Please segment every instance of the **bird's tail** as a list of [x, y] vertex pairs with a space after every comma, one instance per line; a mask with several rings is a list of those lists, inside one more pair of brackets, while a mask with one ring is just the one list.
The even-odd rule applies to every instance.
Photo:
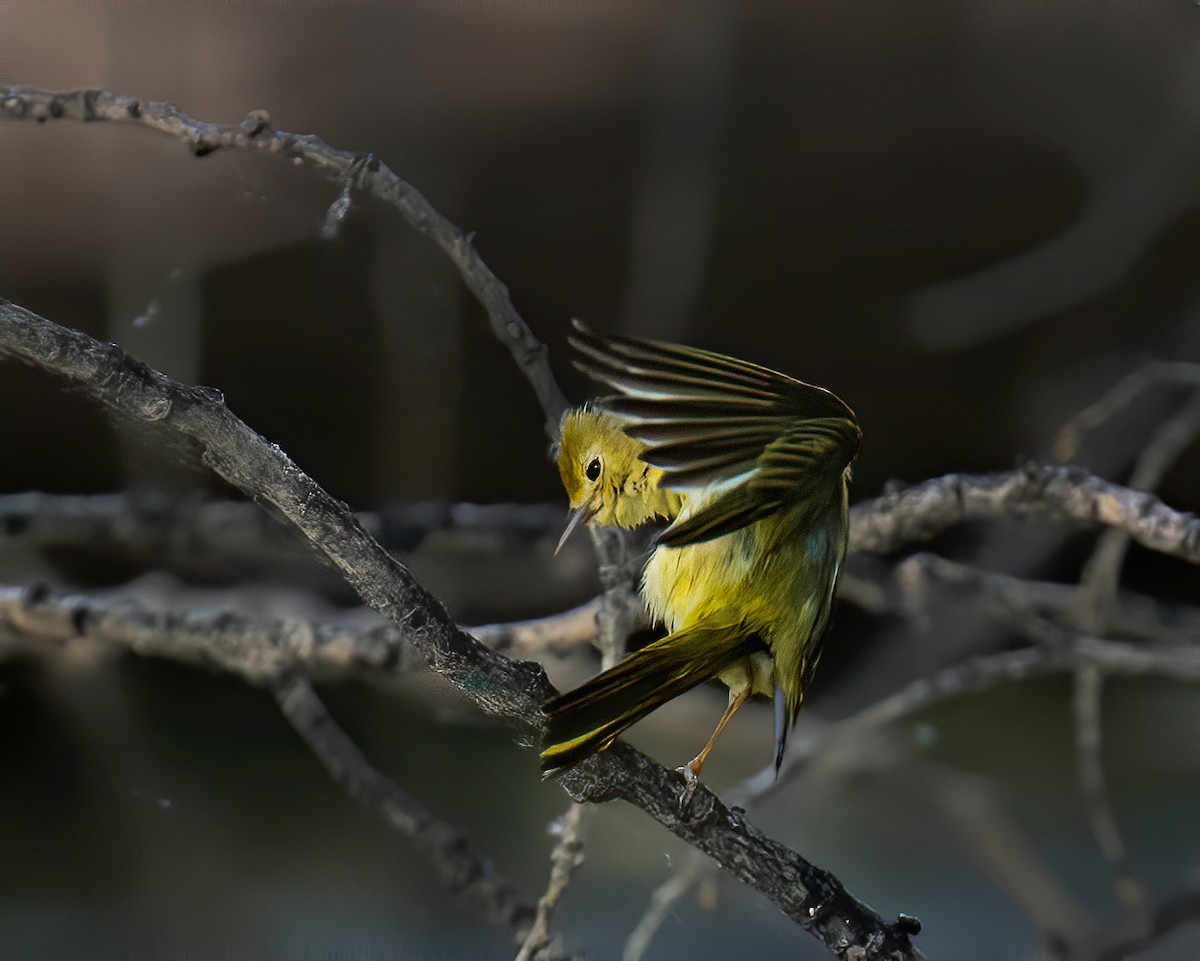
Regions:
[[553, 774], [608, 746], [622, 731], [661, 705], [737, 663], [741, 659], [767, 648], [757, 633], [742, 625], [707, 626], [702, 624], [685, 628], [638, 650], [618, 664], [572, 690], [549, 701], [543, 709], [548, 719], [545, 746], [540, 755], [544, 775]]

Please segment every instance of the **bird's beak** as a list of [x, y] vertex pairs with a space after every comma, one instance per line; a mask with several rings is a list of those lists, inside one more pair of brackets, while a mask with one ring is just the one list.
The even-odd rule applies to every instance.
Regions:
[[567, 525], [562, 534], [555, 549], [555, 556], [559, 553], [565, 543], [576, 528], [588, 522], [597, 512], [597, 508], [586, 503], [571, 512]]

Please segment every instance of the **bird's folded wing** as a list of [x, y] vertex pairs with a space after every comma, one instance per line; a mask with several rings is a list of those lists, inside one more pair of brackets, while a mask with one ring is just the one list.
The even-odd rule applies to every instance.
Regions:
[[702, 510], [672, 525], [659, 539], [672, 547], [703, 541], [731, 532], [795, 504], [820, 485], [841, 484], [841, 472], [857, 453], [861, 435], [852, 410], [831, 392], [748, 362], [685, 346], [600, 335], [575, 320], [577, 334], [570, 341], [582, 357], [574, 363], [587, 374], [621, 392], [601, 401], [602, 406], [630, 420], [626, 432], [648, 446], [641, 458], [664, 471], [663, 486], [682, 491], [708, 490], [712, 495]]

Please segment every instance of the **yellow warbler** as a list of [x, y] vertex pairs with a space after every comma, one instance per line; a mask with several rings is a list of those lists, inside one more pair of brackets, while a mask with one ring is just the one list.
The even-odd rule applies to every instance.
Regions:
[[817, 661], [847, 540], [848, 486], [861, 435], [854, 413], [833, 393], [748, 362], [685, 346], [596, 334], [576, 320], [577, 367], [621, 393], [564, 414], [556, 462], [573, 511], [563, 541], [580, 523], [634, 527], [657, 518], [672, 522], [658, 537], [643, 571], [642, 595], [652, 616], [670, 632], [579, 687], [546, 703], [547, 733], [541, 759], [544, 772], [553, 773], [607, 747], [627, 726], [699, 683], [718, 677], [730, 688], [728, 706], [704, 748], [682, 771], [693, 784], [721, 729], [752, 693], [775, 697], [775, 769]]

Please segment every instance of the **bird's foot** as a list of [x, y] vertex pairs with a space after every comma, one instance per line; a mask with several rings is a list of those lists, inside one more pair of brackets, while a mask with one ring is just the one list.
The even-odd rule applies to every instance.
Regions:
[[701, 765], [696, 763], [698, 759], [694, 759], [687, 764], [676, 769], [677, 773], [681, 774], [685, 783], [679, 799], [680, 810], [687, 807], [700, 783], [699, 773]]

